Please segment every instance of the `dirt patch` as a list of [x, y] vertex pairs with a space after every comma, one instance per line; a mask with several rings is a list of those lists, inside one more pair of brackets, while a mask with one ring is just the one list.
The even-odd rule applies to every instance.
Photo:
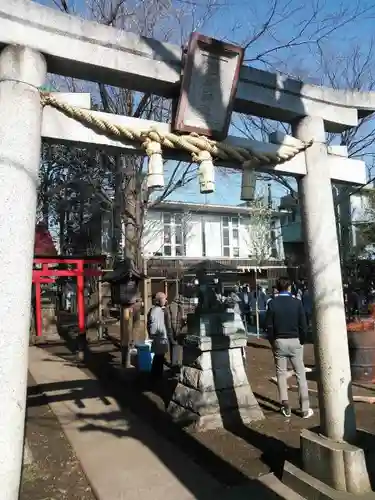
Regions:
[[[86, 363], [83, 369], [88, 376], [99, 380], [106, 394], [115, 398], [121, 407], [132, 412], [149, 425], [159, 434], [172, 442], [181, 449], [195, 462], [227, 486], [237, 485], [271, 471], [280, 475], [285, 459], [300, 465], [299, 441], [301, 428], [318, 426], [319, 416], [316, 382], [310, 373], [311, 405], [315, 412], [315, 416], [307, 421], [294, 414], [291, 419], [286, 419], [278, 412], [277, 387], [270, 379], [275, 373], [273, 357], [267, 342], [255, 339], [247, 348], [247, 360], [249, 381], [266, 417], [264, 421], [255, 423], [250, 426], [238, 426], [228, 429], [198, 433], [190, 429], [180, 429], [172, 423], [165, 411], [165, 403], [172, 388], [164, 387], [162, 391], [151, 390], [132, 379], [128, 379], [120, 364], [119, 350], [110, 342], [91, 343]], [[375, 430], [372, 405], [358, 404], [356, 408], [358, 420], [358, 427], [371, 431]], [[75, 358], [65, 345], [46, 347], [52, 353], [70, 361]], [[305, 361], [307, 366], [314, 365], [313, 347], [309, 344], [305, 350]], [[290, 394], [290, 401], [293, 408], [298, 409], [298, 395], [296, 389], [292, 388]], [[74, 346], [67, 335], [67, 346]], [[291, 386], [297, 384], [294, 377], [290, 381]]]
[[[285, 459], [298, 461], [299, 431], [301, 427], [312, 424], [295, 416], [288, 422], [275, 410], [275, 406], [276, 388], [268, 379], [274, 372], [272, 356], [268, 349], [262, 349], [262, 359], [254, 362], [253, 357], [258, 357], [258, 349], [248, 348], [248, 358], [250, 374], [249, 379], [255, 392], [261, 392], [263, 396], [258, 398], [263, 408], [266, 419], [251, 426], [238, 426], [228, 429], [198, 433], [191, 429], [182, 429], [173, 424], [165, 410], [165, 405], [172, 388], [164, 387], [162, 391], [152, 390], [132, 380], [124, 380], [124, 371], [120, 365], [119, 351], [111, 342], [103, 341], [99, 343], [94, 342], [90, 344], [89, 353], [83, 371], [92, 378], [97, 378], [108, 396], [113, 396], [123, 408], [132, 412], [181, 449], [195, 462], [227, 486], [233, 486], [258, 477], [270, 471], [280, 474]], [[50, 352], [64, 358], [70, 362], [75, 359], [67, 347], [60, 346], [46, 347]], [[68, 345], [75, 345], [68, 340]]]
[[[24, 466], [22, 479], [20, 500], [96, 500], [85, 475], [56, 418], [43, 398], [38, 398], [38, 405], [28, 407], [27, 412], [26, 437], [32, 457], [32, 463]], [[29, 391], [37, 391], [34, 381], [29, 376]]]

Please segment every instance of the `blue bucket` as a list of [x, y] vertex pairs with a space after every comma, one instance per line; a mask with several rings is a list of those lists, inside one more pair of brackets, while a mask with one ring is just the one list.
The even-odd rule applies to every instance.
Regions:
[[137, 350], [137, 362], [138, 370], [142, 372], [150, 372], [151, 370], [152, 362], [154, 354], [154, 353], [151, 352], [151, 343], [146, 343], [142, 344], [138, 344], [135, 346]]

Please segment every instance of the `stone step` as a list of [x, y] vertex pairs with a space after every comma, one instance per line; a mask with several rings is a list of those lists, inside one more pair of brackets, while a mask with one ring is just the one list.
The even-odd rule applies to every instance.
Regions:
[[335, 490], [297, 467], [289, 462], [286, 461], [284, 465], [283, 477], [283, 481], [294, 490], [297, 491], [301, 494], [308, 500], [353, 500], [359, 498], [362, 500], [375, 500], [375, 492], [370, 492], [359, 496], [349, 493]]
[[303, 500], [304, 497], [301, 496], [297, 493], [291, 489], [277, 478], [274, 474], [270, 473], [260, 477], [259, 481], [270, 490], [277, 495], [277, 498], [291, 500]]
[[299, 495], [285, 485], [273, 474], [269, 473], [247, 482], [245, 484], [230, 488], [220, 494], [220, 500], [248, 500], [252, 499], [267, 500], [305, 500]]

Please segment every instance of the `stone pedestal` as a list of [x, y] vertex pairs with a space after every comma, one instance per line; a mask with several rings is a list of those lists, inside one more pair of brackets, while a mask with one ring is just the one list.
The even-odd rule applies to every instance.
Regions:
[[304, 470], [309, 474], [335, 489], [339, 491], [346, 491], [350, 493], [360, 494], [371, 491], [369, 476], [366, 465], [365, 450], [361, 447], [345, 442], [336, 442], [319, 434], [318, 429], [310, 430], [304, 429], [301, 433], [301, 447]]
[[200, 334], [187, 336], [184, 342], [182, 367], [180, 377], [167, 411], [175, 420], [184, 424], [194, 423], [199, 430], [206, 430], [229, 426], [239, 422], [247, 424], [253, 421], [264, 419], [263, 414], [249, 384], [244, 364], [243, 351], [247, 343], [247, 336], [243, 329], [242, 321], [232, 313], [201, 315], [198, 326]]
[[310, 430], [304, 429], [301, 433], [301, 447], [303, 467], [303, 471], [286, 462], [284, 468], [283, 481], [289, 486], [309, 498], [312, 492], [324, 494], [326, 498], [336, 498], [341, 494], [340, 498], [351, 498], [351, 495], [362, 495], [371, 492], [371, 484], [374, 480], [375, 456], [374, 436], [364, 431], [357, 430], [357, 438], [353, 444], [345, 442], [337, 442], [320, 434], [318, 428]]

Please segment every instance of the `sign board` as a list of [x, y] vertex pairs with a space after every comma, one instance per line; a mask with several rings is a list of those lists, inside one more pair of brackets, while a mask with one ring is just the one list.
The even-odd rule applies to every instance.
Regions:
[[218, 140], [226, 139], [228, 133], [233, 105], [239, 79], [239, 75], [245, 51], [240, 47], [221, 42], [194, 32], [190, 38], [188, 47], [184, 62], [180, 96], [173, 122], [174, 131], [189, 133], [194, 132]]

